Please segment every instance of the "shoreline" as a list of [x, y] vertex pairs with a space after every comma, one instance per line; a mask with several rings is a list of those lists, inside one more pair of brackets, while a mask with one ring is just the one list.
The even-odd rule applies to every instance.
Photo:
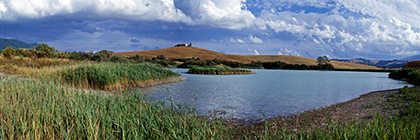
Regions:
[[392, 89], [390, 90], [382, 90], [374, 91], [367, 93], [363, 94], [358, 97], [347, 101], [329, 105], [325, 107], [305, 111], [299, 114], [293, 114], [289, 116], [281, 116], [270, 118], [264, 121], [260, 119], [256, 121], [254, 120], [250, 120], [243, 122], [245, 123], [231, 122], [227, 121], [227, 123], [235, 124], [238, 127], [251, 127], [251, 125], [246, 125], [251, 121], [251, 123], [258, 127], [264, 128], [267, 122], [270, 126], [274, 126], [270, 129], [278, 129], [284, 127], [287, 129], [296, 131], [308, 126], [320, 128], [327, 127], [328, 123], [344, 123], [359, 120], [367, 121], [377, 117], [379, 113], [381, 117], [386, 118], [396, 114], [402, 110], [399, 109], [387, 108], [385, 103], [391, 93], [399, 93], [399, 89]]

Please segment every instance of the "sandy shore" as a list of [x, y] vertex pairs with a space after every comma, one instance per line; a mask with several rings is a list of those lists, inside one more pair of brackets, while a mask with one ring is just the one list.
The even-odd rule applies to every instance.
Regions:
[[[368, 120], [379, 114], [384, 117], [388, 117], [395, 114], [401, 110], [395, 109], [385, 109], [385, 103], [388, 97], [392, 93], [398, 93], [398, 89], [393, 90], [389, 90], [377, 91], [364, 94], [357, 98], [348, 101], [330, 105], [324, 108], [309, 111], [296, 115], [289, 116], [285, 117], [279, 117], [272, 119], [268, 120], [269, 124], [276, 126], [284, 125], [291, 130], [298, 130], [305, 126], [324, 127], [329, 120], [334, 123], [341, 122], [347, 122], [355, 120]], [[259, 126], [264, 126], [266, 122], [261, 122], [255, 125]]]

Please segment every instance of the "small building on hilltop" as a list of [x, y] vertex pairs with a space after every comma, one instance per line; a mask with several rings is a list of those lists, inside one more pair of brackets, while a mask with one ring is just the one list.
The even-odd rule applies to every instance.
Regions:
[[185, 43], [181, 43], [174, 46], [175, 47], [185, 47], [189, 46]]

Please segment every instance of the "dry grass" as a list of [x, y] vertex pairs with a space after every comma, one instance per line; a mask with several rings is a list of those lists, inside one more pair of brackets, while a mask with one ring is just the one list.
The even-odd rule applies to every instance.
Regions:
[[245, 57], [249, 57], [254, 60], [256, 61], [267, 62], [271, 62], [280, 61], [284, 62], [288, 64], [301, 64], [312, 65], [316, 65], [318, 64], [316, 59], [301, 57], [286, 55], [242, 55]]
[[125, 56], [134, 56], [136, 55], [150, 57], [155, 57], [162, 54], [167, 58], [171, 59], [186, 58], [191, 58], [193, 57], [203, 59], [213, 59], [215, 58], [223, 60], [240, 62], [245, 63], [249, 63], [254, 60], [251, 59], [251, 58], [238, 55], [229, 55], [204, 49], [200, 48], [180, 47], [176, 48], [171, 48], [152, 50], [145, 51], [125, 52], [113, 53]]
[[60, 59], [42, 58], [36, 59], [15, 57], [11, 59], [3, 58], [5, 57], [0, 56], [0, 72], [16, 75], [14, 74], [20, 74], [24, 75], [28, 77], [35, 77], [52, 75], [57, 71], [62, 69], [66, 66], [71, 65], [77, 65], [82, 63], [86, 63], [88, 62], [74, 61], [67, 59]]
[[[172, 48], [152, 50], [145, 51], [125, 52], [113, 53], [125, 56], [134, 56], [136, 55], [150, 57], [155, 57], [162, 54], [166, 57], [170, 59], [187, 58], [191, 58], [193, 57], [203, 59], [212, 59], [216, 58], [222, 60], [233, 61], [245, 63], [250, 63], [253, 61], [269, 62], [280, 61], [290, 64], [300, 64], [313, 65], [317, 65], [316, 59], [301, 57], [285, 55], [230, 55], [221, 53], [199, 48], [180, 47], [178, 48]], [[383, 69], [373, 66], [363, 65], [359, 64], [349, 63], [345, 62], [331, 61], [332, 65], [336, 68], [341, 69]]]
[[331, 63], [335, 68], [340, 69], [375, 69], [380, 70], [383, 68], [379, 68], [375, 66], [364, 65], [360, 64], [351, 63], [343, 62], [335, 61], [331, 61]]
[[418, 60], [413, 60], [415, 61], [410, 61], [406, 63], [407, 64], [403, 66], [403, 69], [418, 69], [420, 66], [420, 61]]

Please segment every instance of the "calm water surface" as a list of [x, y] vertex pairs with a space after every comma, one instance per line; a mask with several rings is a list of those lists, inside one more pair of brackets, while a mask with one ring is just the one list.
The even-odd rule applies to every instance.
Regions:
[[[181, 104], [195, 106], [199, 115], [211, 115], [213, 110], [221, 110], [226, 111], [225, 116], [237, 118], [247, 118], [252, 119], [261, 118], [264, 116], [269, 117], [299, 113], [304, 111], [322, 106], [350, 100], [357, 97], [362, 94], [378, 90], [401, 88], [409, 84], [388, 78], [388, 73], [366, 72], [317, 71], [279, 70], [251, 70], [258, 72], [258, 74], [244, 75], [199, 75], [185, 74], [189, 69], [172, 69], [187, 78], [185, 81], [141, 89], [142, 92], [152, 99], [159, 99], [169, 101], [168, 98], [173, 98], [174, 101]], [[197, 99], [194, 105], [194, 94]]]

